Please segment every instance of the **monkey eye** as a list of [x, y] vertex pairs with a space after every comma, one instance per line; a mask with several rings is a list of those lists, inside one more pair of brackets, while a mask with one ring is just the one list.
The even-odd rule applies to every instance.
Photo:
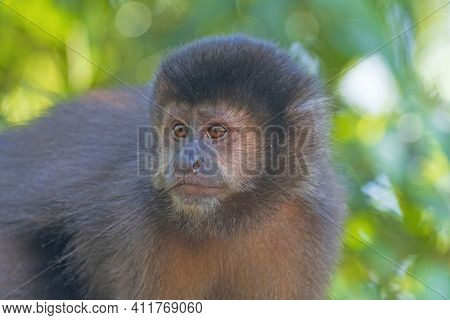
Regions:
[[189, 130], [188, 129], [184, 124], [178, 123], [173, 127], [173, 132], [176, 137], [181, 138], [185, 138], [187, 135]]
[[216, 139], [222, 137], [227, 131], [227, 129], [221, 125], [215, 125], [208, 127], [207, 131], [208, 137], [212, 139]]

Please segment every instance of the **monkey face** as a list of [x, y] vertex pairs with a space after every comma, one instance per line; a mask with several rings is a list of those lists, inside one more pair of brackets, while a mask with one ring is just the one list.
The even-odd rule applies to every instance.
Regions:
[[161, 187], [170, 194], [174, 209], [179, 213], [200, 215], [211, 214], [218, 211], [222, 203], [237, 193], [250, 190], [257, 175], [254, 171], [255, 164], [261, 163], [262, 142], [254, 128], [248, 113], [242, 110], [238, 111], [225, 103], [211, 105], [191, 106], [179, 104], [170, 106], [160, 123], [158, 131], [162, 137], [160, 167], [157, 181]]
[[189, 226], [190, 230], [218, 232], [237, 229], [244, 225], [254, 224], [265, 217], [266, 212], [276, 212], [273, 206], [286, 200], [286, 189], [295, 194], [313, 192], [313, 173], [319, 170], [321, 161], [325, 161], [324, 151], [327, 147], [322, 134], [327, 128], [322, 95], [314, 79], [306, 74], [292, 59], [272, 45], [240, 37], [233, 37], [230, 42], [219, 38], [204, 42], [200, 41], [175, 51], [162, 62], [151, 85], [151, 123], [157, 127], [158, 136], [162, 139], [156, 156], [159, 160], [157, 173], [152, 176], [153, 184], [169, 198], [173, 208], [172, 213], [179, 226]]

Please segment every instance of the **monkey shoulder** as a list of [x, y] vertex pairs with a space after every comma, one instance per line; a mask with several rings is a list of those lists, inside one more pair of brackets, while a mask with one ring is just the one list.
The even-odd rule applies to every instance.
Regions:
[[2, 192], [0, 196], [0, 204], [11, 209], [15, 207], [22, 206], [24, 202], [34, 198], [42, 198], [46, 194], [54, 200], [59, 193], [67, 198], [67, 190], [77, 186], [96, 185], [115, 173], [124, 176], [136, 174], [137, 131], [139, 126], [148, 125], [148, 101], [145, 95], [147, 89], [139, 88], [137, 89], [126, 89], [95, 91], [84, 96], [51, 108], [48, 113], [30, 123], [12, 128], [0, 134], [0, 188]]

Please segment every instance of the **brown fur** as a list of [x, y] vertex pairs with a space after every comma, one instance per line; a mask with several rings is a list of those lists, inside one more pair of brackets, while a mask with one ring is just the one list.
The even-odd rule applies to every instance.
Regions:
[[307, 211], [294, 204], [284, 204], [279, 210], [278, 214], [261, 225], [245, 233], [223, 239], [198, 240], [176, 230], [166, 231], [156, 235], [146, 261], [147, 265], [140, 281], [141, 286], [138, 294], [134, 296], [128, 283], [124, 283], [118, 290], [125, 297], [132, 297], [136, 299], [144, 299], [148, 297], [154, 297], [158, 299], [209, 299], [314, 299], [323, 297], [329, 277], [327, 262], [321, 261], [313, 266], [314, 256], [322, 255], [324, 249], [320, 243], [321, 234], [320, 225], [321, 221], [313, 218]]
[[[270, 43], [251, 38], [236, 36], [208, 38], [179, 49], [163, 61], [151, 85], [146, 88], [95, 93], [56, 108], [46, 116], [26, 126], [12, 129], [0, 135], [0, 298], [159, 299], [308, 299], [324, 298], [339, 251], [341, 226], [345, 215], [345, 206], [339, 185], [330, 164], [327, 101], [314, 78], [305, 73], [286, 53]], [[211, 161], [217, 165], [217, 171], [207, 178], [224, 186], [224, 193], [204, 199], [193, 196], [175, 198], [171, 187], [183, 145], [170, 142], [175, 114], [192, 130], [193, 146], [199, 146], [200, 137], [214, 156]], [[204, 136], [211, 121], [230, 125], [224, 142], [212, 141]], [[156, 129], [162, 139], [160, 145], [145, 147], [140, 142], [143, 127]], [[154, 168], [141, 169], [141, 156], [147, 152], [158, 162]], [[270, 134], [279, 129], [285, 134], [280, 141], [273, 141]], [[278, 155], [282, 158], [284, 166], [272, 167]], [[201, 158], [204, 151], [195, 151], [195, 157]], [[207, 176], [201, 170], [197, 177]]]

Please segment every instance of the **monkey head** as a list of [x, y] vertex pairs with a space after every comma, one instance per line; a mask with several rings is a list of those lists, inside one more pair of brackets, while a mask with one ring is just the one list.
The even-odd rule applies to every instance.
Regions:
[[314, 182], [309, 178], [314, 170], [320, 170], [319, 164], [326, 148], [321, 141], [324, 137], [326, 122], [324, 99], [317, 84], [289, 55], [271, 43], [242, 36], [206, 38], [176, 50], [162, 62], [152, 83], [151, 118], [159, 143], [156, 154], [157, 170], [152, 179], [155, 186], [168, 198], [173, 209], [169, 220], [191, 232], [214, 234], [228, 233], [243, 227], [248, 227], [267, 217], [266, 212], [276, 212], [276, 206], [302, 193], [313, 192]]

